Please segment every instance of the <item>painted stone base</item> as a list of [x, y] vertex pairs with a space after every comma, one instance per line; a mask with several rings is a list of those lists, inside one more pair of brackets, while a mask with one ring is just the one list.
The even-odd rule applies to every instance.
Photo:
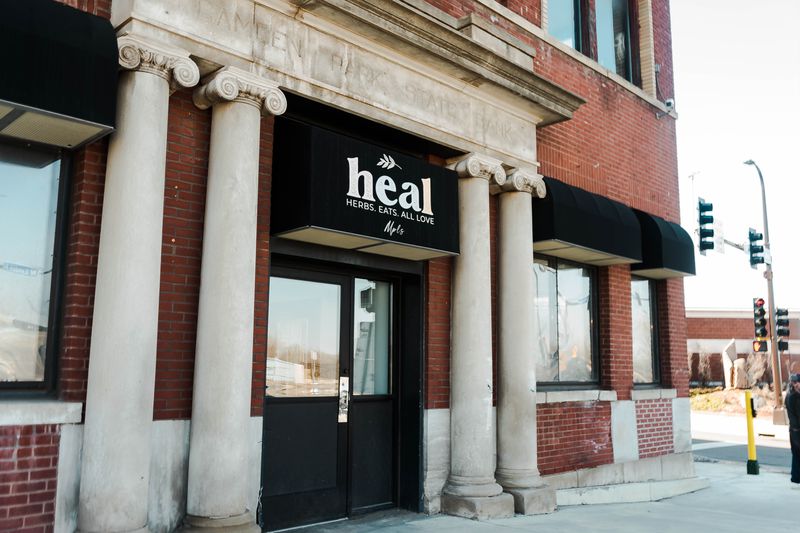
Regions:
[[444, 513], [471, 519], [480, 520], [499, 518], [506, 518], [514, 516], [514, 497], [510, 494], [502, 493], [496, 496], [482, 497], [456, 496], [448, 494], [442, 494], [441, 499], [441, 509]]
[[565, 489], [557, 490], [557, 502], [559, 507], [563, 506], [620, 503], [633, 503], [655, 501], [700, 490], [709, 487], [710, 483], [707, 479], [695, 477], [686, 479], [632, 483]]
[[210, 533], [261, 533], [261, 528], [256, 525], [250, 513], [246, 512], [244, 514], [232, 517], [220, 519], [215, 519], [186, 515], [183, 527], [178, 531], [183, 532], [200, 533], [204, 531]]
[[557, 505], [555, 489], [547, 486], [542, 487], [521, 489], [504, 489], [506, 493], [511, 494], [514, 499], [514, 509], [517, 514], [530, 515], [550, 513], [554, 511]]

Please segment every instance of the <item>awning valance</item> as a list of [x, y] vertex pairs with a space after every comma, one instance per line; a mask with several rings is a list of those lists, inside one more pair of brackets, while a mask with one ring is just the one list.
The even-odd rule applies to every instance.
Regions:
[[633, 210], [640, 223], [642, 235], [642, 262], [631, 267], [632, 273], [641, 276], [656, 279], [663, 279], [695, 275], [694, 243], [688, 233], [679, 225], [654, 215], [638, 210]]
[[118, 61], [117, 40], [111, 23], [107, 20], [49, 0], [0, 0], [0, 58], [2, 62], [2, 81], [0, 85], [0, 136], [66, 148], [75, 148], [109, 133], [115, 126]]
[[533, 250], [540, 253], [593, 265], [602, 266], [640, 262], [642, 258], [641, 233], [637, 218], [630, 208], [621, 203], [550, 178], [545, 178], [547, 193], [544, 199], [533, 198]]

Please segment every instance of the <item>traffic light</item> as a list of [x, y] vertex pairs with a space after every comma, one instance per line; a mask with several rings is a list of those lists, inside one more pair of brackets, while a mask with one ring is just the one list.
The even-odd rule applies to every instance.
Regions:
[[766, 314], [766, 311], [764, 307], [765, 303], [764, 298], [755, 298], [753, 301], [754, 325], [754, 335], [757, 341], [766, 341], [768, 334]]
[[763, 264], [765, 260], [763, 255], [764, 251], [764, 246], [759, 242], [763, 240], [763, 234], [756, 232], [754, 228], [749, 228], [748, 240], [749, 240], [750, 267], [755, 269], [758, 264]]
[[707, 250], [714, 250], [714, 231], [713, 227], [714, 217], [710, 214], [713, 208], [713, 204], [709, 202], [705, 202], [702, 198], [698, 198], [698, 214], [699, 236], [699, 251], [703, 256]]
[[775, 310], [776, 320], [776, 335], [778, 338], [777, 345], [778, 351], [788, 351], [788, 340], [783, 340], [790, 335], [788, 313], [788, 309], [780, 308]]

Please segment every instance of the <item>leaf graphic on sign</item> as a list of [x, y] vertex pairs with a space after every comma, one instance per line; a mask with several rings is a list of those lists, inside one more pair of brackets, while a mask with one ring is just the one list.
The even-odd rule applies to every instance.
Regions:
[[377, 164], [380, 167], [388, 170], [396, 167], [402, 170], [402, 167], [398, 164], [396, 162], [392, 157], [384, 153], [383, 156], [379, 160]]

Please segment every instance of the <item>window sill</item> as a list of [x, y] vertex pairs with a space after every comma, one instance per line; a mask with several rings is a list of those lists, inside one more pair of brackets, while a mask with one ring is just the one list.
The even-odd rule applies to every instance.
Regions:
[[82, 403], [76, 402], [64, 402], [53, 400], [26, 400], [22, 401], [12, 400], [0, 400], [0, 426], [20, 426], [50, 424], [71, 424], [80, 422], [82, 413]]
[[676, 389], [633, 389], [631, 392], [631, 398], [633, 401], [642, 400], [671, 399], [677, 398], [677, 393]]
[[560, 391], [555, 391], [537, 392], [537, 404], [561, 403], [566, 402], [612, 401], [617, 401], [617, 396], [616, 391], [598, 390], [562, 390]]

